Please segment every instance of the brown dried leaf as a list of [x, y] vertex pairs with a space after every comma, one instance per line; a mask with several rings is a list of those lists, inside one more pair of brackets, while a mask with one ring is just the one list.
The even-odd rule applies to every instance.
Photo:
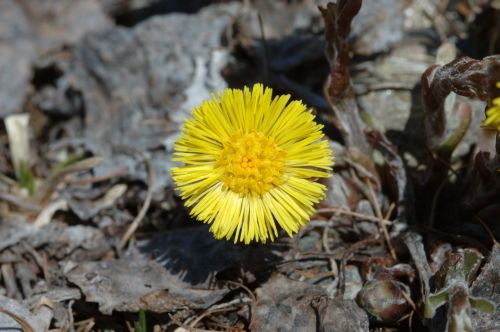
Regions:
[[352, 85], [349, 70], [349, 47], [347, 40], [350, 30], [350, 26], [353, 18], [359, 11], [361, 7], [361, 0], [340, 0], [337, 4], [329, 3], [326, 8], [319, 7], [322, 14], [325, 26], [325, 35], [327, 44], [325, 51], [331, 70], [324, 87], [324, 93], [334, 113], [334, 117], [333, 121], [335, 125], [341, 132], [346, 142], [347, 147], [356, 147], [366, 154], [370, 150], [363, 132], [364, 125], [359, 113], [358, 107], [353, 95]]
[[365, 312], [358, 307], [354, 301], [328, 298], [325, 290], [320, 287], [292, 281], [280, 275], [275, 275], [272, 279], [256, 291], [258, 300], [253, 323], [249, 328], [253, 331], [322, 331], [326, 332], [341, 331], [349, 332], [354, 331], [368, 331], [368, 318]]
[[327, 43], [325, 52], [332, 71], [331, 72], [332, 79], [328, 89], [329, 95], [334, 98], [342, 96], [350, 86], [349, 63], [349, 46], [347, 43], [347, 38], [351, 29], [351, 23], [354, 17], [359, 11], [361, 7], [361, 0], [355, 0], [351, 1], [345, 0], [341, 0], [336, 4], [328, 3], [326, 8], [319, 7], [325, 23], [325, 35]]
[[424, 109], [426, 116], [426, 129], [428, 133], [428, 137], [431, 148], [436, 148], [441, 144], [447, 129], [447, 121], [444, 107], [446, 98], [451, 92], [468, 97], [476, 97], [485, 101], [492, 98], [495, 92], [495, 86], [496, 82], [500, 81], [500, 55], [493, 55], [480, 60], [472, 59], [468, 57], [464, 57], [456, 59], [445, 65], [440, 67], [436, 65], [430, 67], [423, 73], [421, 81]]
[[66, 274], [69, 281], [77, 285], [85, 295], [88, 302], [97, 302], [102, 313], [111, 314], [114, 310], [136, 312], [142, 309], [159, 313], [172, 311], [187, 307], [195, 309], [204, 309], [223, 298], [231, 289], [216, 289], [190, 288], [176, 277], [169, 273], [157, 263], [138, 256], [134, 257], [125, 257], [120, 260], [114, 261], [86, 262], [81, 264]]

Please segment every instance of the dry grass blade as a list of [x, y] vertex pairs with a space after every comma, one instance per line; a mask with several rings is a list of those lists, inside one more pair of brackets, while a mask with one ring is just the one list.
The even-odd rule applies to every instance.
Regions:
[[5, 192], [0, 192], [0, 201], [3, 201], [15, 206], [20, 209], [25, 211], [32, 212], [38, 211], [39, 207], [38, 206], [27, 201], [21, 197]]
[[[397, 262], [397, 257], [394, 249], [392, 245], [388, 231], [385, 224], [381, 221], [385, 219], [382, 214], [380, 206], [372, 186], [369, 181], [367, 184], [370, 194], [370, 200], [375, 209], [378, 218], [379, 226], [383, 234], [385, 241], [390, 253], [392, 258]], [[392, 203], [387, 215], [388, 217], [394, 208]]]
[[141, 153], [146, 165], [147, 173], [147, 191], [145, 201], [138, 214], [133, 221], [122, 238], [120, 242], [120, 249], [124, 248], [125, 246], [139, 226], [145, 215], [151, 203], [152, 197], [153, 183], [154, 179], [152, 162], [148, 157]]
[[494, 244], [498, 244], [498, 242], [495, 237], [495, 236], [490, 228], [480, 217], [476, 216], [476, 220], [481, 224], [490, 237], [493, 243]]
[[250, 319], [249, 326], [253, 326], [253, 323], [255, 315], [254, 311], [257, 305], [257, 299], [253, 292], [247, 287], [243, 284], [237, 282], [231, 281], [226, 281], [230, 284], [232, 284], [243, 289], [248, 293], [252, 300], [250, 314], [251, 312], [251, 317]]
[[[194, 325], [195, 327], [201, 320], [210, 315], [217, 313], [232, 311], [236, 310], [234, 309], [236, 308], [220, 308], [222, 309], [218, 309], [208, 310], [203, 313], [199, 316], [189, 325], [189, 329], [194, 329]], [[195, 329], [198, 331], [199, 331], [199, 329]]]
[[114, 177], [122, 175], [127, 173], [128, 169], [124, 167], [123, 167], [111, 171], [107, 173], [100, 176], [97, 176], [89, 178], [82, 178], [84, 179], [76, 178], [66, 178], [64, 181], [69, 184], [78, 185], [83, 185], [90, 184], [98, 182], [106, 181]]
[[200, 329], [188, 326], [184, 324], [172, 315], [169, 315], [171, 322], [180, 327], [175, 330], [177, 332], [217, 332], [213, 330]]
[[345, 268], [347, 260], [357, 251], [362, 248], [371, 244], [375, 244], [381, 242], [379, 238], [367, 238], [369, 239], [364, 239], [357, 242], [353, 244], [348, 248], [344, 252], [340, 265], [339, 272], [339, 289], [338, 296], [342, 298], [345, 292], [346, 287], [345, 280]]
[[[212, 308], [207, 310], [193, 320], [189, 325], [189, 329], [193, 329], [198, 323], [206, 317], [211, 315], [211, 314], [230, 311], [233, 311], [242, 305], [248, 304], [248, 302], [237, 300], [233, 300], [233, 301], [219, 305], [215, 306]], [[254, 294], [249, 288], [242, 284], [237, 282], [231, 281], [226, 281], [226, 282], [244, 290], [250, 297], [251, 301], [251, 305], [252, 311], [256, 306], [257, 299]], [[249, 326], [252, 326], [254, 315], [252, 312], [250, 321]]]
[[392, 225], [392, 222], [385, 218], [381, 220], [380, 219], [380, 218], [365, 214], [347, 210], [336, 208], [323, 208], [317, 210], [316, 213], [319, 214], [331, 213], [350, 216], [355, 217], [361, 219], [377, 222], [380, 222], [386, 225]]
[[76, 332], [89, 332], [95, 324], [95, 322], [93, 318], [92, 318], [81, 321], [80, 321], [74, 324], [76, 328], [77, 325], [78, 327], [76, 330]]
[[14, 313], [7, 309], [0, 307], [0, 313], [2, 313], [10, 317], [16, 321], [22, 328], [24, 332], [34, 332], [36, 331], [26, 320]]
[[36, 193], [34, 200], [35, 203], [42, 204], [47, 200], [54, 191], [56, 187], [59, 183], [66, 175], [77, 172], [90, 170], [98, 165], [102, 162], [102, 158], [98, 157], [93, 157], [76, 162], [65, 168], [56, 172], [47, 179]]
[[[339, 273], [338, 265], [334, 258], [331, 257], [329, 258], [330, 268], [332, 270], [327, 272], [331, 272], [332, 276], [334, 279], [327, 289], [329, 293], [332, 293], [334, 289], [336, 289], [338, 285], [339, 279], [338, 277]], [[323, 230], [322, 241], [322, 243], [324, 250], [327, 254], [331, 254], [332, 253], [328, 242], [328, 228], [325, 227]]]

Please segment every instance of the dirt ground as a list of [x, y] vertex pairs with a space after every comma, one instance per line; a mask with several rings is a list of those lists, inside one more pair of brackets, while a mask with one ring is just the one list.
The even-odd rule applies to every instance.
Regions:
[[[500, 90], [500, 0], [339, 0], [331, 3], [321, 0], [178, 1], [172, 0], [0, 0], [0, 331], [316, 331], [500, 331], [500, 172], [500, 144], [496, 131], [480, 126]], [[259, 82], [274, 89], [275, 94], [288, 94], [310, 106], [322, 126], [335, 158], [333, 176], [321, 182], [327, 186], [326, 196], [308, 224], [290, 239], [283, 231], [273, 243], [244, 245], [213, 238], [208, 226], [191, 218], [171, 179], [172, 153], [184, 122], [199, 103], [227, 87], [240, 88]]]

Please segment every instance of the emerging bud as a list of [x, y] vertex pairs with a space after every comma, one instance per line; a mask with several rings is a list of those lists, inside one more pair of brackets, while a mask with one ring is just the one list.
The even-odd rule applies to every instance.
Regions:
[[378, 321], [385, 322], [396, 322], [405, 316], [410, 311], [410, 306], [404, 294], [403, 293], [409, 294], [409, 291], [406, 285], [396, 280], [369, 280], [363, 287], [357, 296], [357, 303]]

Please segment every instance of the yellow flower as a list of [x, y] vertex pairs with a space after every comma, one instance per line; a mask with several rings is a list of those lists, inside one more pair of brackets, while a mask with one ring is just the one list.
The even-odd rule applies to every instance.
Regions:
[[[499, 133], [500, 131], [500, 97], [498, 97], [493, 100], [492, 105], [486, 112], [486, 118], [482, 126], [485, 128], [497, 130]], [[500, 82], [499, 81], [496, 85], [499, 89], [500, 87]]]
[[191, 208], [191, 215], [200, 221], [211, 224], [210, 230], [217, 239], [234, 237], [234, 242], [244, 242], [273, 240], [277, 235], [277, 224], [291, 236], [307, 223], [315, 210], [314, 205], [324, 197], [325, 186], [314, 181], [315, 178], [328, 177], [333, 165], [333, 157], [327, 141], [323, 139], [322, 126], [314, 121], [315, 116], [299, 101], [289, 101], [290, 95], [272, 97], [272, 89], [256, 83], [252, 89], [227, 89], [217, 98], [213, 95], [211, 100], [194, 109], [193, 118], [186, 120], [182, 134], [175, 144], [174, 160], [185, 164], [172, 169], [173, 179], [186, 206]]

